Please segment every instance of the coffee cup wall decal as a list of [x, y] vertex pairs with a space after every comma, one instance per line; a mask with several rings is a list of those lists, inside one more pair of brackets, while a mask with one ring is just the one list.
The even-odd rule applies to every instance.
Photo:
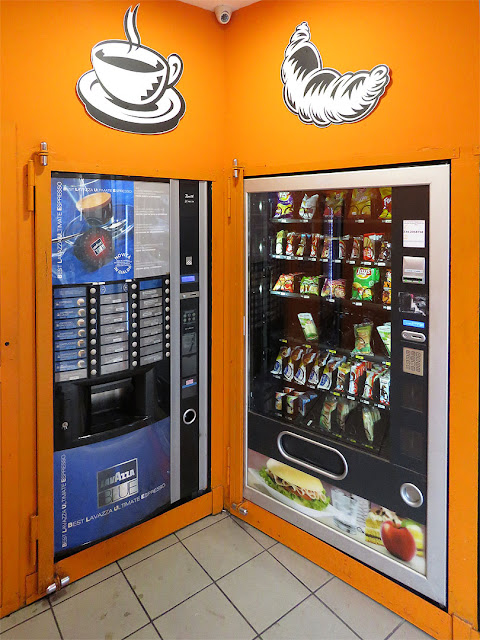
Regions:
[[335, 69], [323, 67], [322, 59], [316, 46], [310, 40], [310, 30], [307, 22], [303, 22], [296, 27], [286, 48], [281, 70], [281, 78], [283, 85], [283, 97], [286, 107], [305, 124], [312, 124], [322, 128], [327, 127], [332, 124], [340, 124], [357, 122], [368, 116], [376, 107], [390, 81], [390, 71], [387, 65], [379, 64], [370, 71], [347, 72], [342, 74]]
[[183, 60], [174, 52], [166, 58], [155, 50], [142, 44], [137, 24], [138, 5], [132, 10], [130, 6], [124, 17], [124, 27], [126, 40], [105, 40], [98, 43], [92, 48], [91, 55], [92, 69], [81, 76], [77, 83], [77, 94], [83, 103], [88, 114], [97, 121], [111, 128], [126, 132], [145, 134], [159, 134], [173, 130], [185, 113], [185, 102], [183, 97], [175, 87], [183, 72]]

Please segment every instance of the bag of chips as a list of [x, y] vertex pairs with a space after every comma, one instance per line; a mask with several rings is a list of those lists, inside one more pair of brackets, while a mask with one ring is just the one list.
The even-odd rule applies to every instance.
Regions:
[[360, 259], [361, 253], [362, 240], [362, 236], [358, 236], [360, 237], [354, 237], [353, 240], [352, 248], [350, 256], [350, 260], [356, 260]]
[[313, 234], [312, 235], [312, 239], [310, 253], [310, 257], [313, 258], [318, 258], [321, 252], [320, 250], [321, 244], [321, 238], [322, 238], [321, 234], [315, 233]]
[[290, 232], [287, 234], [286, 255], [289, 256], [293, 256], [295, 252], [295, 248], [298, 241], [297, 238], [297, 234], [294, 232]]
[[361, 267], [354, 267], [354, 276], [352, 288], [352, 300], [356, 300], [373, 301], [374, 295], [374, 286], [379, 282], [380, 276], [379, 268]]
[[391, 323], [386, 323], [383, 325], [377, 326], [377, 330], [387, 351], [388, 355], [392, 354], [391, 353]]
[[364, 361], [352, 363], [350, 371], [350, 375], [349, 382], [348, 393], [355, 396], [358, 395], [360, 388], [360, 380], [366, 370], [366, 362]]
[[382, 200], [382, 211], [379, 217], [381, 219], [392, 219], [392, 187], [387, 187], [385, 188], [381, 188], [379, 189]]
[[338, 254], [338, 258], [342, 260], [346, 258], [346, 242], [347, 238], [339, 238]]
[[305, 275], [301, 280], [300, 285], [300, 294], [314, 295], [319, 296], [319, 282], [320, 276], [314, 276], [310, 277]]
[[286, 364], [287, 358], [289, 358], [291, 354], [291, 348], [287, 345], [281, 347], [273, 368], [271, 371], [272, 374], [280, 377]]
[[336, 385], [334, 390], [337, 392], [344, 392], [347, 378], [350, 372], [351, 364], [350, 362], [343, 362], [338, 368]]
[[378, 260], [381, 261], [387, 262], [391, 260], [391, 242], [384, 240], [381, 242]]
[[303, 198], [299, 212], [300, 217], [307, 220], [311, 220], [314, 216], [317, 209], [319, 194], [316, 194], [309, 197], [305, 194]]
[[391, 305], [391, 269], [386, 269], [383, 283], [382, 298], [382, 303], [387, 305]]
[[371, 218], [372, 203], [372, 199], [374, 195], [374, 190], [370, 188], [357, 188], [353, 189], [349, 213], [349, 217], [354, 218]]
[[277, 197], [277, 204], [275, 213], [274, 218], [293, 218], [293, 195], [289, 192], [278, 192]]
[[344, 199], [345, 197], [345, 192], [341, 191], [326, 191], [324, 213], [324, 217], [329, 218], [342, 216]]
[[369, 233], [364, 235], [363, 240], [363, 261], [370, 262], [374, 262], [376, 258], [376, 250], [377, 242], [383, 238], [383, 235], [373, 233]]
[[332, 256], [332, 237], [325, 237], [323, 246], [321, 254], [321, 258], [324, 259], [330, 259]]
[[306, 249], [307, 239], [307, 234], [303, 232], [300, 236], [300, 237], [295, 255], [299, 257], [303, 257]]
[[390, 376], [390, 369], [387, 369], [380, 377], [380, 393], [379, 400], [381, 405], [389, 406]]
[[276, 239], [276, 247], [275, 251], [276, 255], [283, 255], [285, 250], [285, 243], [287, 232], [284, 230], [282, 230], [277, 232]]
[[345, 298], [346, 283], [345, 279], [335, 279], [337, 280], [326, 279], [322, 288], [321, 297], [332, 298]]
[[373, 325], [373, 323], [369, 322], [364, 322], [363, 324], [354, 324], [355, 346], [352, 352], [354, 354], [370, 355], [373, 354], [371, 346], [371, 340]]
[[274, 291], [283, 291], [293, 293], [294, 291], [294, 284], [295, 274], [281, 274], [273, 288]]

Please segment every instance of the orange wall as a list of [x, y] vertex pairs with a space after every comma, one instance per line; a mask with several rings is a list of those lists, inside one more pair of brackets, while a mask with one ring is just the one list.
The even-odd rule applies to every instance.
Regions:
[[[448, 611], [477, 626], [478, 369], [479, 213], [479, 10], [477, 0], [387, 1], [324, 0], [320, 1], [264, 1], [237, 11], [227, 29], [227, 129], [229, 133], [226, 163], [237, 157], [247, 176], [252, 175], [452, 159], [451, 298], [450, 363], [449, 530]], [[297, 24], [308, 21], [312, 40], [320, 51], [324, 65], [343, 72], [370, 69], [381, 62], [390, 66], [392, 81], [374, 113], [357, 124], [332, 125], [323, 129], [303, 124], [284, 106], [280, 73], [285, 48]], [[226, 389], [232, 427], [230, 444], [235, 471], [231, 485], [232, 502], [242, 498], [242, 398], [238, 389], [243, 355], [242, 299], [241, 282], [229, 299], [227, 348], [233, 369]], [[237, 196], [235, 214], [228, 226], [226, 254], [232, 256], [230, 281], [234, 278], [243, 249], [241, 238], [244, 226], [241, 194]], [[408, 607], [401, 593], [389, 598], [386, 594], [396, 588], [387, 582], [384, 588], [370, 594], [423, 627], [420, 600], [417, 611]], [[264, 528], [286, 539], [293, 535], [289, 526], [264, 512], [259, 520]], [[360, 566], [349, 560], [347, 571], [339, 575], [361, 590], [367, 589]], [[320, 552], [310, 551], [310, 558], [321, 564], [330, 564]], [[463, 374], [467, 367], [472, 376], [466, 388]]]
[[[2, 260], [0, 269], [1, 325], [0, 353], [2, 382], [1, 387], [1, 483], [2, 505], [0, 567], [3, 588], [0, 603], [0, 615], [18, 607], [34, 595], [35, 578], [25, 583], [25, 576], [36, 571], [29, 545], [29, 517], [36, 512], [35, 454], [36, 450], [35, 413], [35, 395], [34, 218], [26, 211], [24, 167], [43, 139], [49, 143], [50, 166], [60, 170], [83, 171], [213, 180], [213, 234], [215, 247], [223, 247], [223, 166], [225, 127], [224, 95], [225, 32], [212, 13], [178, 2], [158, 2], [142, 0], [138, 15], [138, 27], [143, 43], [163, 54], [178, 53], [184, 61], [184, 74], [176, 86], [186, 100], [186, 113], [175, 130], [164, 135], [136, 135], [115, 131], [99, 124], [88, 116], [75, 91], [77, 79], [91, 68], [90, 52], [93, 45], [104, 39], [124, 39], [123, 16], [131, 2], [105, 1], [0, 1], [0, 79], [2, 146], [1, 237]], [[215, 296], [213, 324], [215, 337], [212, 384], [218, 398], [212, 417], [212, 486], [223, 484], [223, 432], [222, 397], [223, 312], [221, 298]], [[214, 290], [221, 292], [222, 257], [220, 251], [213, 251]], [[36, 212], [47, 222], [49, 211]], [[51, 487], [39, 486], [40, 493], [51, 492]], [[50, 429], [38, 438], [52, 438]], [[12, 223], [6, 226], [6, 210]]]
[[[366, 1], [323, 0], [319, 2], [299, 1], [291, 2], [263, 1], [236, 12], [227, 28], [228, 112], [229, 145], [228, 158], [237, 157], [247, 168], [296, 165], [349, 166], [359, 157], [381, 160], [392, 155], [403, 156], [413, 151], [472, 146], [479, 143], [479, 77], [478, 2], [474, 0], [418, 1], [414, 0]], [[285, 48], [296, 26], [303, 21], [309, 22], [312, 41], [319, 50], [325, 67], [332, 67], [342, 72], [369, 69], [382, 62], [390, 67], [392, 81], [376, 110], [360, 123], [333, 126], [323, 129], [301, 123], [283, 104], [280, 71]]]

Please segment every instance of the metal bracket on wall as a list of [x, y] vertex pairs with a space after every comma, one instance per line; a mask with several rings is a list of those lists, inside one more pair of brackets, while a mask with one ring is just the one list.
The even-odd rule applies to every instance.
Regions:
[[241, 171], [245, 168], [242, 166], [238, 165], [238, 160], [235, 158], [233, 161], [233, 175], [234, 179], [238, 179], [240, 177]]
[[36, 152], [36, 154], [39, 158], [40, 159], [40, 163], [43, 167], [48, 165], [48, 155], [49, 155], [47, 142], [41, 142], [40, 145], [40, 151]]

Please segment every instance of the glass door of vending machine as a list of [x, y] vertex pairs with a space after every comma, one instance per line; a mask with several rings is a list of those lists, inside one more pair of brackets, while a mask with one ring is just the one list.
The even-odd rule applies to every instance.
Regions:
[[246, 416], [244, 497], [444, 606], [446, 601], [447, 465], [449, 312], [449, 164], [245, 179], [247, 233], [246, 334]]
[[37, 274], [37, 285], [47, 295], [39, 302], [38, 331], [49, 337], [38, 345], [38, 371], [49, 372], [39, 378], [39, 428], [53, 440], [54, 490], [54, 552], [56, 561], [140, 523], [209, 490], [209, 366], [208, 337], [209, 291], [209, 183], [189, 180], [163, 180], [125, 176], [51, 172], [51, 237], [45, 250], [45, 228], [37, 234], [42, 267]]

